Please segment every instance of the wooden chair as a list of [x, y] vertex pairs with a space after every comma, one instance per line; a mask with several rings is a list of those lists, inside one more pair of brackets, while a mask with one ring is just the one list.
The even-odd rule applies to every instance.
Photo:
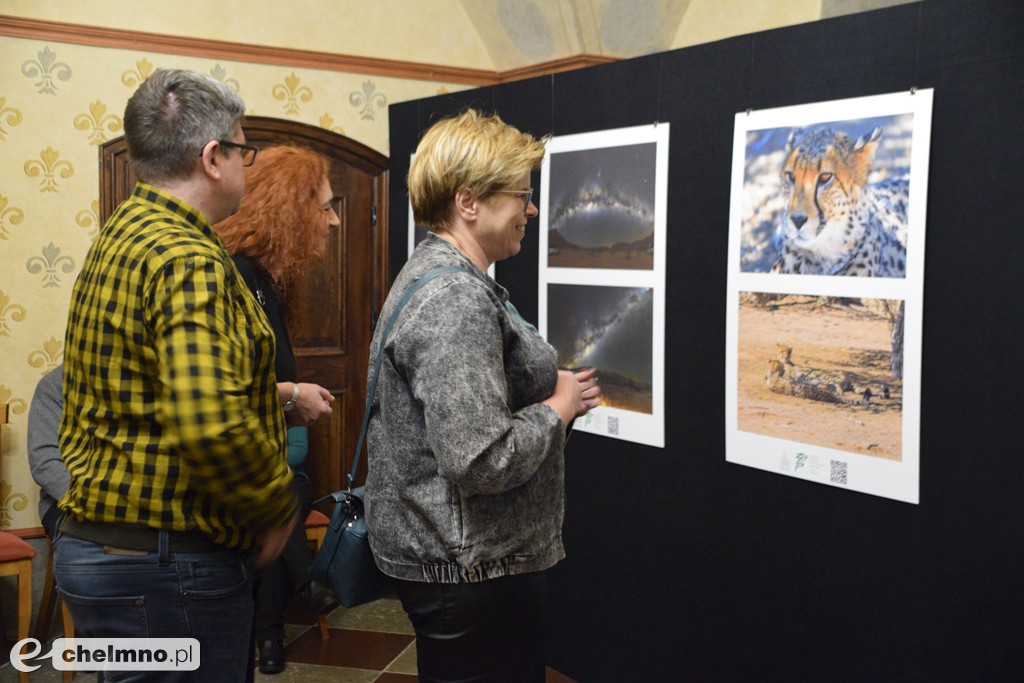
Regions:
[[[43, 590], [33, 637], [41, 643], [45, 643], [48, 639], [55, 603], [59, 601], [61, 610], [63, 637], [68, 638], [73, 638], [75, 633], [72, 617], [67, 607], [55, 589], [55, 582], [52, 570], [53, 552], [52, 542], [49, 547]], [[73, 680], [74, 670], [63, 671], [62, 680], [66, 682]]]
[[[0, 531], [0, 576], [16, 576], [18, 591], [17, 618], [18, 618], [17, 633], [18, 642], [27, 638], [31, 616], [32, 590], [31, 584], [32, 574], [32, 559], [36, 556], [33, 547], [16, 535], [5, 531]], [[8, 423], [8, 404], [0, 402], [0, 425]], [[25, 683], [29, 680], [27, 672], [19, 672], [19, 682]], [[4, 634], [0, 633], [0, 640], [5, 641]]]
[[[17, 576], [18, 596], [17, 613], [18, 617], [17, 634], [18, 641], [28, 638], [31, 615], [32, 597], [32, 560], [36, 554], [32, 546], [19, 537], [12, 533], [0, 530], [0, 576]], [[27, 683], [29, 679], [27, 672], [19, 672], [19, 682]]]
[[[327, 528], [329, 524], [329, 518], [315, 509], [311, 510], [304, 523], [307, 541], [313, 545], [315, 551], [318, 551], [325, 537]], [[318, 615], [318, 622], [321, 639], [325, 640], [329, 639], [329, 634], [326, 623], [326, 617], [323, 615]]]

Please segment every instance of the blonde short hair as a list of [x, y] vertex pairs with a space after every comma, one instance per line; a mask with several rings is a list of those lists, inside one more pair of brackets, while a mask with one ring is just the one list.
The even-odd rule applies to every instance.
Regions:
[[453, 203], [456, 193], [463, 188], [472, 189], [480, 198], [486, 198], [496, 190], [508, 188], [526, 174], [540, 166], [545, 153], [544, 142], [503, 122], [497, 115], [486, 116], [475, 110], [470, 109], [457, 116], [439, 121], [425, 133], [416, 150], [407, 179], [414, 220], [418, 224], [431, 229], [444, 228], [451, 220]]

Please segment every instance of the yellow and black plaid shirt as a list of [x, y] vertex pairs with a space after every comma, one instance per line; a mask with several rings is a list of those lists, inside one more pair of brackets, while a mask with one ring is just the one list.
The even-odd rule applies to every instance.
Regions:
[[59, 506], [79, 520], [126, 522], [173, 530], [198, 529], [226, 547], [248, 548], [262, 531], [283, 524], [296, 509], [286, 458], [286, 427], [276, 386], [273, 331], [239, 275], [223, 244], [199, 211], [152, 186], [140, 183], [101, 231], [88, 254], [73, 291], [66, 337], [64, 381], [65, 400], [60, 435], [61, 451], [73, 479]]

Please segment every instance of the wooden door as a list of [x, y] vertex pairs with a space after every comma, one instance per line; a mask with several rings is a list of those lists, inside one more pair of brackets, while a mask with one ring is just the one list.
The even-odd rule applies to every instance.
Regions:
[[[301, 123], [263, 117], [248, 117], [242, 124], [248, 142], [263, 147], [285, 143], [308, 147], [331, 160], [331, 184], [341, 228], [331, 234], [326, 255], [310, 267], [307, 276], [298, 284], [289, 326], [301, 381], [318, 383], [336, 395], [333, 415], [311, 427], [309, 455], [305, 466], [317, 497], [345, 488], [345, 475], [350, 471], [365, 404], [365, 381], [372, 326], [386, 294], [389, 282], [387, 209], [388, 159], [371, 149], [335, 133]], [[130, 194], [136, 180], [128, 167], [125, 142], [122, 137], [101, 146], [101, 221], [105, 222], [119, 203]], [[357, 481], [365, 481], [365, 454]]]

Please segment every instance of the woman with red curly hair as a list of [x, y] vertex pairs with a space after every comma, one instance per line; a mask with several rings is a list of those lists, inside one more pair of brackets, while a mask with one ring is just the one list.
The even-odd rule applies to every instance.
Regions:
[[[329, 161], [314, 152], [297, 147], [281, 146], [260, 150], [252, 166], [247, 168], [245, 193], [235, 214], [214, 226], [232, 256], [241, 275], [266, 314], [276, 336], [276, 368], [278, 387], [289, 428], [288, 462], [294, 473], [293, 487], [299, 499], [302, 520], [309, 512], [313, 499], [310, 483], [302, 468], [308, 444], [307, 426], [331, 411], [332, 394], [317, 384], [297, 383], [297, 368], [285, 321], [289, 287], [301, 274], [306, 262], [324, 253], [331, 228], [340, 227], [340, 220], [333, 207], [333, 194], [328, 177]], [[339, 604], [331, 591], [310, 579], [307, 570], [314, 557], [305, 540], [303, 525], [297, 524], [281, 557], [260, 575], [256, 595], [254, 635], [260, 651], [259, 668], [262, 673], [279, 673], [285, 667], [283, 610], [290, 594], [296, 590], [313, 616], [325, 613]]]

